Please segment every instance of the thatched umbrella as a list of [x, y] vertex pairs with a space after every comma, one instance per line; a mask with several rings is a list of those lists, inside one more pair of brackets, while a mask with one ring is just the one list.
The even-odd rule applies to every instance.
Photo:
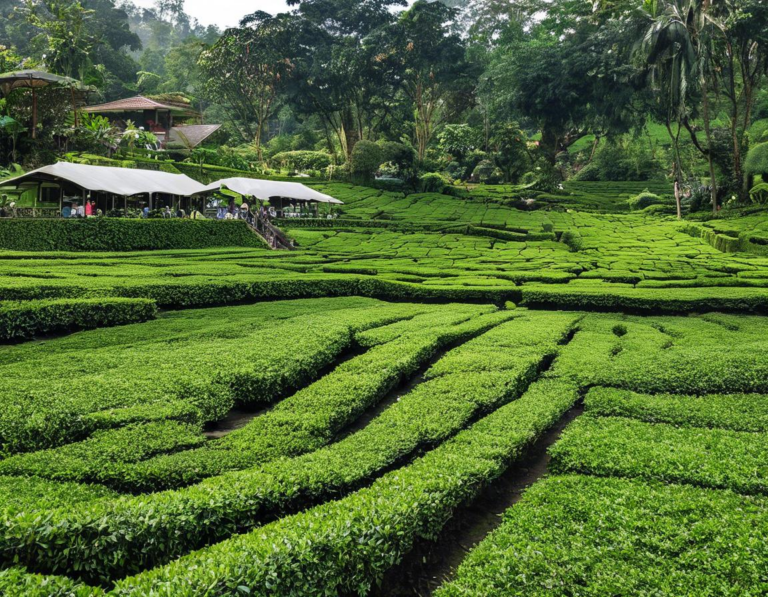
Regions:
[[21, 88], [31, 88], [33, 104], [32, 109], [33, 113], [32, 128], [32, 138], [36, 138], [37, 116], [37, 89], [52, 86], [64, 86], [72, 88], [73, 92], [73, 106], [76, 114], [76, 106], [74, 106], [74, 88], [83, 85], [75, 79], [56, 75], [42, 71], [32, 70], [22, 70], [0, 74], [0, 91], [3, 96], [7, 96], [11, 91]]

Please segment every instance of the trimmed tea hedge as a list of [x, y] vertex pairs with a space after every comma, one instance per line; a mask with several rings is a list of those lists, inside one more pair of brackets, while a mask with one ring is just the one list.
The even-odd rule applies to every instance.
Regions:
[[630, 595], [679, 596], [685, 595], [735, 597], [764, 594], [768, 553], [768, 499], [746, 497], [727, 492], [672, 485], [648, 484], [629, 480], [574, 476], [558, 476], [536, 483], [515, 506], [506, 512], [503, 524], [471, 552], [459, 568], [455, 579], [437, 592], [436, 597], [512, 597], [577, 595], [582, 596]]
[[583, 416], [568, 428], [559, 442], [550, 449], [552, 459], [550, 467], [554, 473], [581, 473], [602, 476], [633, 477], [736, 491], [749, 494], [768, 493], [768, 445], [763, 434], [716, 429], [680, 428], [665, 424], [651, 424], [624, 418]]
[[438, 445], [482, 414], [487, 413], [518, 397], [528, 386], [542, 363], [557, 352], [559, 343], [577, 319], [575, 315], [532, 313], [516, 318], [448, 352], [428, 373], [429, 381], [416, 386], [360, 431], [334, 444], [296, 459], [275, 461], [259, 468], [217, 476], [190, 488], [146, 496], [107, 501], [36, 517], [23, 513], [5, 517], [0, 551], [30, 565], [41, 565], [101, 583], [162, 564], [194, 549], [248, 530], [262, 522], [353, 490], [420, 449]]
[[577, 287], [569, 284], [561, 286], [529, 286], [522, 289], [522, 305], [534, 308], [553, 308], [577, 310], [618, 311], [652, 314], [674, 314], [696, 312], [703, 313], [712, 311], [768, 313], [768, 292], [759, 288], [696, 288], [674, 289], [630, 288], [603, 284], [597, 287]]
[[88, 586], [65, 577], [31, 574], [20, 568], [16, 567], [0, 571], [0, 594], [4, 597], [98, 597], [104, 594], [102, 590]]
[[144, 322], [155, 318], [157, 309], [154, 301], [145, 299], [102, 298], [104, 299], [62, 299], [16, 302], [8, 302], [0, 304], [0, 340], [16, 340], [30, 338], [40, 334], [57, 331], [106, 327]]
[[141, 219], [89, 218], [85, 219], [3, 219], [0, 223], [0, 249], [23, 251], [123, 251], [202, 248], [231, 246], [254, 247], [265, 247], [263, 240], [242, 221], [188, 220], [172, 219]]
[[157, 597], [204, 594], [211, 596], [230, 595], [235, 591], [253, 595], [311, 595], [366, 594], [392, 566], [399, 562], [419, 538], [435, 538], [457, 508], [477, 495], [484, 485], [501, 475], [537, 437], [554, 424], [578, 399], [576, 388], [556, 380], [535, 383], [524, 396], [485, 418], [407, 467], [387, 474], [371, 486], [341, 500], [325, 504], [183, 557], [167, 565], [118, 582], [112, 593], [119, 596], [152, 594]]
[[[401, 337], [392, 342], [373, 348], [364, 354], [341, 364], [329, 374], [276, 405], [273, 409], [219, 440], [213, 441], [198, 449], [160, 456], [114, 469], [108, 479], [104, 477], [102, 481], [122, 491], [143, 492], [184, 486], [227, 471], [243, 469], [283, 457], [295, 456], [315, 450], [330, 443], [340, 431], [377, 403], [391, 390], [410, 377], [442, 348], [477, 335], [511, 318], [511, 313], [501, 312], [477, 316], [464, 323], [451, 326], [441, 325]], [[52, 458], [47, 465], [56, 470], [57, 460]], [[48, 472], [35, 469], [36, 473], [47, 476]]]
[[592, 389], [587, 395], [585, 401], [586, 412], [593, 416], [604, 416], [632, 418], [652, 423], [664, 423], [697, 427], [729, 429], [736, 431], [746, 431], [763, 432], [768, 431], [768, 396], [761, 394], [739, 394], [692, 396], [664, 394], [660, 395], [637, 394], [631, 391], [600, 387]]
[[[6, 361], [0, 376], [0, 452], [13, 453], [43, 449], [86, 438], [93, 431], [137, 422], [166, 419], [203, 423], [221, 419], [238, 403], [264, 406], [307, 384], [353, 345], [355, 332], [394, 322], [440, 307], [402, 304], [389, 305], [358, 298], [295, 301], [170, 314], [161, 319], [137, 325], [100, 330], [59, 339], [44, 344], [22, 345], [2, 354]], [[73, 376], [73, 362], [80, 368]]]

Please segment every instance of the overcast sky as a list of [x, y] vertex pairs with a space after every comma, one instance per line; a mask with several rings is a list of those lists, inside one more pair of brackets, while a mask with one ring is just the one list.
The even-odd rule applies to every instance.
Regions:
[[[186, 12], [197, 19], [204, 25], [215, 24], [223, 28], [237, 25], [242, 17], [260, 10], [273, 14], [287, 10], [287, 6], [284, 0], [186, 0], [185, 7]], [[155, 4], [155, 0], [133, 0], [136, 5], [143, 7], [150, 7]]]

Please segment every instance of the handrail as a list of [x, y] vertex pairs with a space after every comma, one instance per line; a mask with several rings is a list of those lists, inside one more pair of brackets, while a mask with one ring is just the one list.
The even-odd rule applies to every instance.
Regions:
[[268, 218], [259, 213], [251, 215], [246, 220], [253, 230], [265, 239], [272, 249], [294, 250], [293, 242], [287, 237], [284, 232], [270, 222]]

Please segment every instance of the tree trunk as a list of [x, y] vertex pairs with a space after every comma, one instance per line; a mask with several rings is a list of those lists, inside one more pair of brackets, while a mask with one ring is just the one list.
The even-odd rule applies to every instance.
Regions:
[[344, 150], [346, 155], [347, 163], [351, 165], [352, 161], [352, 154], [358, 139], [357, 131], [354, 116], [350, 107], [347, 107], [343, 109], [341, 117], [342, 124], [343, 140], [345, 145]]
[[542, 127], [542, 136], [540, 144], [541, 153], [549, 165], [553, 167], [556, 165], [556, 159], [559, 152], [560, 140], [556, 133]]
[[708, 84], [706, 80], [706, 75], [702, 79], [702, 103], [705, 132], [707, 141], [708, 153], [707, 157], [708, 161], [711, 180], [711, 198], [713, 206], [713, 214], [717, 215], [718, 211], [717, 199], [718, 191], [713, 154], [712, 136], [710, 118], [710, 107], [708, 94], [709, 88]]
[[256, 148], [258, 159], [260, 164], [262, 164], [264, 160], [263, 159], [262, 143], [261, 142], [263, 127], [264, 123], [260, 119], [257, 125], [257, 129], [254, 141]]
[[674, 187], [678, 220], [682, 219], [682, 207], [680, 193], [680, 188], [682, 184], [682, 164], [680, 154], [679, 140], [681, 131], [681, 126], [678, 122], [678, 129], [677, 134], [673, 133], [670, 116], [668, 115], [665, 125], [672, 142], [673, 148], [673, 175], [675, 179]]

